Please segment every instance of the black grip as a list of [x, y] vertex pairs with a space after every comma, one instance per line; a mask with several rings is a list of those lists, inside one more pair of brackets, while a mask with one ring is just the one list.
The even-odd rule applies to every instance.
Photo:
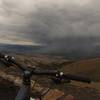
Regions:
[[2, 59], [0, 59], [0, 62], [7, 67], [10, 67], [12, 64]]
[[89, 83], [91, 83], [91, 79], [90, 79], [86, 77], [79, 76], [68, 74], [64, 75], [61, 77], [64, 79], [66, 79], [78, 81]]
[[9, 64], [10, 65], [14, 64], [15, 65], [23, 71], [27, 70], [27, 68], [26, 67], [21, 65], [20, 63], [16, 62], [15, 58], [11, 56], [0, 53], [0, 55], [1, 61], [5, 63], [6, 61], [6, 65]]

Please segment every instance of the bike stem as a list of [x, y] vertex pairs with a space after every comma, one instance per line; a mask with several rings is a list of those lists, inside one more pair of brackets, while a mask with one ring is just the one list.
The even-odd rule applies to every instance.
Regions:
[[31, 76], [31, 72], [29, 71], [24, 71], [23, 78], [22, 85], [15, 99], [16, 100], [30, 100], [30, 96], [31, 86], [31, 78], [30, 80]]

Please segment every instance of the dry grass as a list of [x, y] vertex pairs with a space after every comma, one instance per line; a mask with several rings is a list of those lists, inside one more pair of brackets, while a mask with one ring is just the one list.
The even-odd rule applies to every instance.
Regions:
[[96, 81], [100, 81], [100, 58], [96, 58], [94, 59], [84, 60], [78, 61], [69, 65], [65, 65], [62, 69], [65, 73], [80, 74], [79, 75], [87, 76]]

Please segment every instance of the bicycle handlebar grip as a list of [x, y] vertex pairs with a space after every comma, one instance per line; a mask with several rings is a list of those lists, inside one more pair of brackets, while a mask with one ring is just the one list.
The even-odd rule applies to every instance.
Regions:
[[64, 80], [65, 79], [74, 80], [83, 82], [90, 83], [91, 83], [91, 79], [84, 77], [74, 75], [66, 74], [68, 75], [64, 75], [62, 76]]

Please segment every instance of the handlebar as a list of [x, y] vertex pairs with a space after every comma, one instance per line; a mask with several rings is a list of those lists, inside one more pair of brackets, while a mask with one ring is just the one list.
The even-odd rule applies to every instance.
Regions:
[[63, 78], [64, 79], [68, 79], [78, 81], [89, 83], [91, 83], [91, 79], [90, 79], [86, 77], [79, 76], [68, 74], [62, 76]]
[[2, 61], [5, 61], [11, 64], [13, 64], [17, 66], [22, 72], [24, 72], [28, 70], [30, 73], [29, 72], [29, 77], [33, 75], [37, 75], [40, 76], [38, 75], [42, 76], [40, 75], [52, 76], [61, 81], [64, 80], [71, 80], [84, 82], [89, 83], [91, 83], [91, 80], [88, 78], [74, 75], [68, 74], [64, 74], [64, 73], [57, 70], [48, 70], [33, 68], [32, 72], [31, 70], [30, 72], [29, 69], [27, 67], [23, 66], [17, 62], [16, 61], [14, 57], [6, 55], [0, 53], [0, 58], [4, 60]]

